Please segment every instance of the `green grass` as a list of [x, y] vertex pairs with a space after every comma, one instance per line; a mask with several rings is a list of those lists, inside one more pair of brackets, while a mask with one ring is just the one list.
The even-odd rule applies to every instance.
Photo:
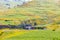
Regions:
[[[47, 14], [48, 14], [49, 17], [51, 11], [53, 11], [52, 14], [54, 13], [54, 15], [51, 16], [60, 15], [60, 9], [59, 6], [56, 5], [56, 4], [53, 3], [52, 1], [49, 4], [48, 2], [43, 2], [43, 1], [42, 2], [40, 0], [34, 0], [33, 2], [31, 2], [31, 4], [28, 3], [28, 6], [27, 7], [23, 5], [23, 6], [20, 7], [18, 8], [12, 8], [12, 10], [15, 10], [16, 11], [10, 14], [7, 14], [7, 15], [4, 13], [5, 15], [0, 16], [0, 18], [20, 18], [20, 19], [26, 19], [29, 18], [30, 16], [23, 15], [26, 14], [25, 12], [22, 12], [23, 10], [29, 13], [34, 15], [39, 15], [40, 17], [42, 17], [42, 18], [47, 18], [48, 19]], [[12, 25], [13, 22], [5, 22], [5, 21], [0, 21], [1, 24], [5, 24], [6, 25], [6, 24], [11, 24]], [[22, 14], [18, 12], [21, 12], [25, 14]], [[29, 5], [31, 5], [29, 6]], [[43, 16], [45, 16], [43, 17]]]
[[27, 33], [26, 34], [13, 37], [5, 39], [6, 40], [60, 40], [60, 31], [56, 31], [46, 30], [33, 30], [31, 31], [30, 31]]

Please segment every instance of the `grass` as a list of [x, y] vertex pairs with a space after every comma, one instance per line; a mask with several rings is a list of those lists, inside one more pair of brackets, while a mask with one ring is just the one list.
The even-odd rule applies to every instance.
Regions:
[[[2, 30], [2, 32], [5, 32], [0, 36], [1, 40], [3, 40], [11, 37], [14, 37], [14, 36], [22, 35], [28, 32], [28, 31], [23, 30], [21, 31], [21, 30], [15, 30], [15, 29], [11, 29], [10, 31], [9, 29]], [[0, 31], [1, 32], [1, 31]], [[0, 34], [1, 34], [1, 33]]]
[[[41, 19], [46, 19], [46, 22], [48, 22], [50, 21], [53, 20], [53, 23], [55, 23], [57, 21], [59, 22], [60, 21], [60, 7], [55, 4], [52, 2], [48, 4], [47, 2], [42, 2], [40, 0], [35, 0], [32, 2], [31, 3], [28, 3], [27, 8], [25, 4], [25, 5], [18, 8], [7, 9], [7, 10], [5, 9], [4, 11], [2, 10], [2, 11], [0, 11], [0, 19], [2, 18], [2, 20], [0, 20], [0, 24], [4, 24], [4, 25], [11, 24], [11, 25], [18, 24], [18, 23], [15, 23], [15, 21], [17, 21], [20, 22], [22, 20], [22, 21], [31, 17], [31, 18], [34, 18], [34, 16], [29, 16], [29, 15], [37, 15], [37, 16], [40, 16], [40, 18], [42, 18], [40, 19], [41, 20]], [[4, 40], [60, 40], [60, 31], [50, 31], [50, 30], [28, 30], [28, 33], [27, 30], [25, 30], [26, 33], [24, 34], [23, 35], [19, 34], [20, 32], [18, 32], [16, 31], [16, 32], [10, 31], [10, 32], [6, 32], [4, 33], [3, 37], [5, 36], [6, 37], [6, 39], [4, 38]], [[8, 38], [8, 35], [10, 35], [11, 34], [11, 37]], [[9, 21], [4, 21], [8, 19]], [[14, 37], [14, 33], [16, 33]], [[20, 31], [24, 32], [23, 30]], [[18, 21], [18, 19], [21, 19]], [[12, 22], [11, 20], [13, 20]], [[42, 20], [43, 22], [44, 20]], [[17, 36], [16, 34], [18, 34]], [[58, 15], [59, 15], [59, 18]], [[3, 18], [6, 18], [6, 19]], [[49, 19], [49, 18], [51, 18]], [[56, 20], [56, 19], [58, 19]], [[41, 3], [40, 3], [41, 2]], [[30, 6], [29, 5], [30, 5]], [[6, 11], [5, 10], [6, 10]], [[41, 22], [42, 23], [42, 22]], [[20, 24], [20, 23], [19, 23]], [[52, 28], [51, 28], [52, 29]], [[12, 36], [13, 35], [13, 36]]]
[[[33, 0], [32, 2], [28, 3], [27, 8], [26, 5], [24, 5], [20, 7], [9, 9], [8, 9], [5, 11], [1, 10], [3, 11], [0, 11], [0, 18], [3, 18], [1, 21], [0, 19], [0, 24], [5, 24], [3, 25], [12, 24], [10, 25], [14, 24], [14, 21], [11, 21], [7, 22], [4, 20], [2, 20], [5, 18], [7, 18], [8, 19], [9, 17], [9, 21], [12, 17], [15, 21], [17, 19], [15, 18], [23, 19], [23, 20], [27, 19], [31, 17], [32, 18], [34, 18], [34, 16], [28, 16], [31, 15], [36, 15], [42, 17], [43, 19], [46, 18], [48, 19], [50, 15], [51, 18], [53, 16], [60, 15], [60, 8], [55, 4], [51, 1], [49, 4], [47, 2], [43, 2], [42, 0], [42, 2], [39, 0]], [[53, 19], [52, 19], [51, 20], [55, 20]], [[16, 25], [16, 24], [15, 23], [15, 25]], [[48, 20], [48, 21], [49, 21], [49, 20]]]
[[[28, 31], [26, 30], [25, 30], [27, 33], [23, 34], [24, 35], [20, 35], [20, 34], [16, 36], [5, 39], [3, 40], [60, 40], [60, 31], [56, 31], [46, 30], [28, 30], [29, 31], [27, 32]], [[21, 29], [21, 31], [22, 31], [22, 30]]]

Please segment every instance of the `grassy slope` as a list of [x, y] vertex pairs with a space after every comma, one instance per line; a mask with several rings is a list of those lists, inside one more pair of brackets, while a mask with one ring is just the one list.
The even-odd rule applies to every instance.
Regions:
[[[11, 29], [13, 30], [5, 29], [6, 30], [2, 29], [0, 32], [0, 39], [2, 40], [12, 37], [20, 35], [22, 35], [28, 32], [28, 31], [23, 30], [19, 30]], [[2, 34], [1, 36], [1, 32], [5, 32]]]
[[[19, 22], [20, 21], [16, 20], [16, 18], [21, 19], [23, 20], [34, 16], [28, 16], [31, 15], [37, 15], [41, 17], [43, 18], [41, 19], [43, 19], [47, 18], [47, 22], [48, 21], [51, 19], [48, 19], [50, 16], [52, 21], [53, 18], [51, 17], [55, 16], [58, 17], [56, 16], [60, 15], [59, 12], [60, 14], [60, 10], [58, 6], [52, 2], [48, 4], [49, 3], [40, 2], [40, 0], [35, 0], [30, 3], [26, 4], [23, 6], [17, 8], [9, 9], [3, 12], [0, 12], [1, 16], [0, 14], [0, 18], [3, 18], [1, 21], [0, 19], [0, 24], [15, 24], [14, 21], [14, 20]], [[13, 21], [6, 22], [3, 20], [7, 20], [5, 19], [4, 18], [7, 18], [8, 20], [13, 19]], [[58, 10], [59, 10], [59, 11], [58, 12]], [[47, 16], [47, 14], [48, 14], [48, 15]], [[54, 18], [55, 18], [56, 17], [54, 17]], [[59, 17], [60, 17], [60, 16], [59, 16]]]
[[44, 30], [32, 30], [27, 33], [26, 34], [13, 37], [5, 39], [6, 40], [60, 40], [60, 34], [59, 36], [60, 32], [60, 31], [56, 31]]

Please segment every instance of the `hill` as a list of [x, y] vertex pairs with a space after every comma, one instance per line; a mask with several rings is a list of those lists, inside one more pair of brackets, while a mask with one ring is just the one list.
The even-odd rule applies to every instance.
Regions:
[[[9, 25], [7, 24], [13, 25], [17, 25], [21, 23], [23, 21], [28, 20], [32, 21], [32, 24], [34, 19], [36, 23], [37, 22], [38, 25], [43, 25], [50, 24], [48, 25], [56, 23], [54, 24], [56, 24], [60, 22], [59, 19], [60, 21], [59, 17], [60, 19], [60, 6], [59, 8], [58, 4], [55, 3], [54, 0], [52, 1], [53, 0], [46, 1], [48, 0], [43, 1], [45, 0], [34, 0], [21, 6], [18, 6], [14, 8], [10, 9], [4, 9], [0, 10], [0, 24], [5, 25]], [[9, 21], [6, 21], [7, 20]]]

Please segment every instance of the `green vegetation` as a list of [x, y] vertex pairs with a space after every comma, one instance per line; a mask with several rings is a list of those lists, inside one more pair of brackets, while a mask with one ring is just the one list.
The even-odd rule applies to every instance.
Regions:
[[[60, 22], [60, 7], [55, 3], [51, 1], [53, 0], [49, 1], [51, 0], [47, 1], [40, 0], [42, 1], [38, 0], [33, 0], [33, 1], [18, 7], [10, 9], [5, 9], [4, 11], [0, 11], [0, 24], [3, 25], [9, 25], [7, 24], [14, 25], [19, 25], [21, 22], [29, 19], [30, 20], [35, 19], [36, 23], [39, 25], [45, 24], [44, 25], [46, 24], [46, 26], [49, 26], [47, 24], [52, 24], [56, 23], [56, 25], [59, 25], [57, 23]], [[7, 20], [9, 21], [4, 21]], [[32, 23], [33, 23], [33, 22], [32, 21]]]
[[[60, 40], [60, 31], [56, 31], [44, 30], [30, 30], [29, 32], [22, 35], [20, 35], [12, 37], [5, 39], [6, 40]], [[26, 30], [25, 29], [25, 31], [26, 31]]]
[[[27, 32], [27, 33], [24, 33], [24, 31], [21, 30], [19, 32], [18, 30], [16, 31], [16, 32], [13, 32], [13, 31], [8, 31], [6, 30], [6, 32], [4, 32], [4, 34], [2, 36], [0, 36], [0, 39], [1, 39], [1, 37], [3, 38], [3, 37], [6, 37], [6, 39], [4, 38], [4, 40], [60, 40], [60, 31], [57, 31], [57, 30], [60, 30], [60, 7], [58, 5], [52, 2], [52, 0], [50, 2], [44, 2], [39, 0], [33, 0], [33, 1], [27, 4], [24, 4], [24, 5], [15, 8], [12, 8], [12, 9], [7, 9], [0, 11], [0, 25], [8, 25], [9, 23], [10, 25], [20, 25], [20, 23], [26, 21], [29, 24], [29, 23], [32, 23], [32, 26], [35, 21], [37, 24], [36, 27], [47, 27], [48, 30], [25, 30], [25, 32]], [[8, 34], [11, 34], [9, 35], [10, 36], [10, 35], [13, 35], [13, 36], [8, 38]], [[24, 33], [23, 35], [19, 34], [22, 31], [22, 33]], [[56, 30], [56, 31], [51, 31], [51, 30]], [[27, 21], [30, 20], [30, 22]], [[18, 34], [17, 36], [16, 34]], [[14, 35], [16, 35], [15, 37]], [[16, 34], [13, 33], [16, 33]], [[51, 29], [49, 30], [49, 29]], [[18, 31], [18, 32], [17, 31]]]

